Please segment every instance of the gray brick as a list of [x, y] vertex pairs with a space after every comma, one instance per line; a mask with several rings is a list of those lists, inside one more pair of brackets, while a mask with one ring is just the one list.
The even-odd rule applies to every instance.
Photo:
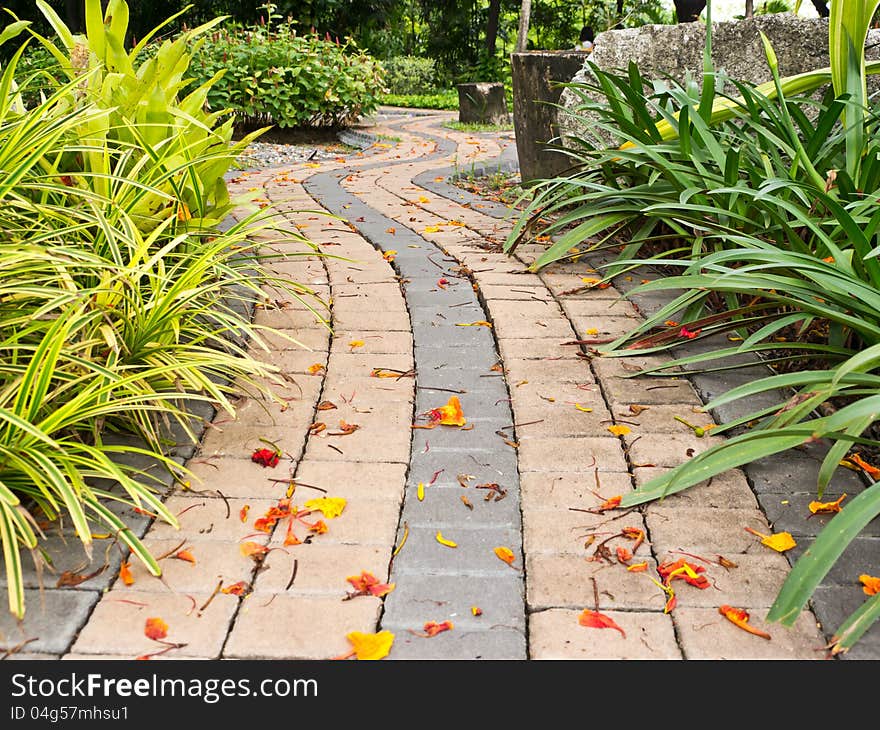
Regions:
[[21, 624], [7, 611], [0, 612], [0, 650], [8, 650], [29, 639], [36, 639], [25, 646], [28, 652], [59, 654], [66, 652], [80, 629], [84, 625], [100, 595], [97, 591], [43, 590], [25, 589], [26, 614]]
[[[513, 569], [501, 561], [494, 553], [494, 547], [505, 546], [518, 553], [520, 538], [518, 529], [503, 527], [485, 527], [469, 528], [457, 523], [436, 523], [431, 525], [409, 525], [409, 536], [402, 550], [394, 559], [392, 567], [392, 580], [401, 581], [405, 575], [444, 574], [457, 574], [486, 577], [504, 576]], [[456, 543], [456, 548], [447, 547], [436, 541], [436, 534], [439, 530], [443, 537]]]
[[[454, 524], [476, 529], [482, 526], [508, 526], [512, 528], [519, 528], [521, 519], [518, 492], [515, 485], [511, 487], [499, 482], [501, 487], [507, 489], [507, 495], [499, 501], [485, 501], [486, 496], [492, 494], [490, 490], [476, 489], [475, 485], [480, 483], [474, 480], [471, 487], [464, 489], [459, 485], [449, 486], [440, 486], [436, 484], [424, 487], [424, 501], [417, 500], [417, 484], [408, 484], [407, 497], [401, 519], [413, 524], [429, 524], [439, 523]], [[474, 508], [469, 510], [460, 499], [465, 496]]]
[[393, 660], [422, 659], [459, 660], [526, 660], [526, 640], [523, 633], [500, 626], [486, 631], [474, 632], [447, 631], [430, 638], [425, 638], [402, 632], [397, 637], [388, 658]]

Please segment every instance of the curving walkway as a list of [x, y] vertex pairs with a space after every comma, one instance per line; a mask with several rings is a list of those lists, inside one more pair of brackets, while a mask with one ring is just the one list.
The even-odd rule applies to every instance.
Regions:
[[[234, 181], [235, 192], [273, 203], [289, 227], [319, 245], [320, 257], [294, 235], [265, 244], [290, 256], [274, 273], [311, 287], [328, 302], [324, 323], [295, 299], [257, 310], [255, 321], [280, 329], [297, 342], [273, 337], [262, 356], [283, 369], [283, 404], [242, 397], [235, 421], [220, 417], [208, 427], [199, 448], [187, 464], [202, 481], [171, 493], [166, 503], [180, 516], [180, 532], [158, 524], [147, 528], [146, 543], [156, 554], [175, 553], [182, 541], [196, 563], [168, 557], [160, 580], [133, 565], [131, 586], [115, 580], [85, 614], [67, 646], [52, 656], [130, 658], [157, 650], [142, 632], [145, 617], [161, 616], [170, 626], [168, 640], [183, 645], [156, 658], [328, 659], [349, 654], [348, 632], [390, 630], [395, 636], [390, 659], [824, 659], [826, 638], [813, 612], [805, 612], [792, 630], [762, 622], [790, 566], [785, 556], [764, 547], [745, 527], [767, 534], [773, 530], [747, 478], [737, 471], [637, 511], [603, 511], [603, 503], [712, 444], [675, 420], [678, 415], [699, 426], [712, 423], [690, 379], [627, 378], [632, 369], [654, 359], [591, 359], [572, 340], [622, 335], [641, 315], [615, 288], [583, 290], [584, 262], [526, 271], [541, 245], [521, 247], [513, 259], [499, 249], [511, 224], [502, 205], [474, 198], [447, 183], [448, 175], [493, 160], [510, 160], [513, 138], [457, 133], [441, 126], [450, 114], [387, 117], [368, 131], [383, 136], [368, 151], [333, 162], [247, 172]], [[706, 569], [707, 589], [675, 580], [677, 606], [666, 613], [667, 595], [656, 583], [658, 565], [684, 558]], [[287, 522], [255, 524], [285, 500], [300, 507], [322, 496], [346, 500], [341, 515], [306, 514], [289, 534]], [[365, 570], [395, 587], [386, 596], [355, 595], [346, 579]], [[718, 614], [723, 603], [746, 609], [771, 641], [744, 632]], [[430, 428], [429, 411], [443, 406], [458, 397], [466, 424]], [[275, 468], [263, 468], [249, 458], [267, 440], [286, 454]], [[619, 625], [620, 631], [578, 625], [583, 609], [599, 610]], [[428, 622], [453, 628], [429, 636]], [[500, 560], [495, 548], [509, 549], [512, 560]], [[267, 302], [284, 298], [269, 290]]]

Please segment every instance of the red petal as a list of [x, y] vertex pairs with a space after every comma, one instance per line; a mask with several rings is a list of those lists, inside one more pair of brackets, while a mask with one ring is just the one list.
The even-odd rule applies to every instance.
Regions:
[[578, 620], [580, 625], [589, 628], [598, 628], [602, 629], [609, 628], [619, 631], [624, 638], [626, 637], [625, 631], [609, 617], [596, 611], [592, 611], [588, 609], [584, 609]]

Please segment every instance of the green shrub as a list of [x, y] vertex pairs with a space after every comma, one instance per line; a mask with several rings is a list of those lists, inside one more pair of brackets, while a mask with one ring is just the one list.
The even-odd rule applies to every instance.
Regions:
[[[846, 456], [880, 451], [877, 426], [880, 410], [880, 219], [876, 204], [880, 191], [878, 109], [870, 106], [865, 89], [865, 72], [879, 70], [852, 49], [863, 49], [868, 23], [878, 3], [833, 2], [829, 34], [831, 68], [780, 79], [775, 55], [765, 38], [765, 49], [772, 80], [757, 87], [733, 82], [739, 95], [715, 96], [722, 80], [707, 58], [701, 88], [671, 84], [659, 92], [631, 64], [626, 75], [592, 68], [594, 80], [584, 88], [584, 108], [590, 110], [593, 135], [573, 157], [583, 159], [572, 174], [536, 185], [528, 209], [506, 244], [508, 250], [536, 235], [559, 234], [534, 268], [592, 249], [613, 252], [615, 260], [604, 270], [607, 277], [656, 262], [672, 273], [636, 288], [634, 292], [675, 291], [675, 298], [631, 332], [596, 353], [611, 358], [669, 351], [696, 339], [698, 352], [641, 372], [676, 377], [678, 366], [702, 372], [733, 368], [728, 358], [749, 354], [761, 356], [777, 373], [731, 390], [706, 404], [706, 409], [758, 395], [776, 400], [712, 431], [734, 435], [624, 496], [621, 507], [630, 507], [680, 491], [732, 468], [803, 445], [820, 442], [828, 447], [816, 484], [818, 498]], [[842, 507], [795, 565], [766, 618], [791, 626], [849, 543], [880, 513], [880, 483], [874, 482]], [[880, 596], [873, 596], [838, 626], [829, 647], [833, 653], [846, 652], [880, 616]], [[831, 81], [833, 87], [820, 102], [807, 95]], [[674, 315], [679, 325], [664, 324]]]
[[444, 110], [457, 110], [459, 104], [457, 90], [438, 89], [430, 90], [426, 93], [402, 95], [398, 94], [386, 94], [381, 97], [381, 102], [386, 105], [399, 107]]
[[[249, 311], [269, 304], [263, 286], [270, 285], [292, 297], [308, 297], [309, 290], [269, 275], [264, 247], [276, 236], [302, 243], [303, 253], [313, 253], [313, 246], [294, 232], [272, 229], [270, 209], [258, 210], [221, 231], [214, 222], [228, 207], [228, 195], [217, 185], [236, 158], [238, 147], [229, 143], [230, 124], [201, 111], [200, 90], [178, 99], [189, 60], [187, 44], [168, 41], [156, 47], [156, 61], [127, 68], [132, 56], [121, 51], [127, 7], [121, 0], [110, 0], [105, 16], [99, 0], [86, 0], [87, 36], [73, 35], [50, 10], [47, 14], [58, 32], [58, 43], [39, 38], [67, 78], [37, 106], [27, 108], [28, 80], [43, 84], [34, 74], [16, 73], [25, 49], [22, 45], [0, 75], [0, 253], [0, 538], [10, 611], [21, 618], [25, 612], [21, 553], [29, 551], [41, 567], [40, 524], [60, 521], [72, 527], [88, 553], [96, 532], [107, 532], [130, 548], [156, 576], [161, 566], [108, 505], [121, 501], [174, 524], [150, 475], [125, 465], [119, 454], [146, 457], [179, 475], [187, 472], [167, 455], [169, 429], [196, 439], [190, 404], [208, 402], [234, 415], [232, 399], [242, 388], [265, 393], [276, 369], [257, 360], [248, 348], [262, 345], [262, 330], [251, 323]], [[27, 23], [14, 23], [0, 37], [2, 42], [27, 29]], [[17, 93], [14, 78], [26, 79]]]
[[204, 83], [218, 76], [207, 93], [208, 106], [214, 110], [233, 109], [241, 125], [271, 124], [283, 128], [308, 127], [340, 127], [352, 124], [362, 115], [371, 113], [378, 106], [384, 83], [382, 66], [348, 39], [343, 44], [313, 35], [299, 36], [289, 24], [273, 24], [276, 16], [271, 16], [268, 24], [244, 27], [232, 24], [213, 33], [203, 46], [194, 49], [193, 70], [197, 83]]
[[434, 59], [411, 56], [397, 56], [384, 61], [382, 65], [386, 71], [385, 83], [389, 93], [399, 95], [422, 94], [434, 88], [436, 83], [436, 74]]

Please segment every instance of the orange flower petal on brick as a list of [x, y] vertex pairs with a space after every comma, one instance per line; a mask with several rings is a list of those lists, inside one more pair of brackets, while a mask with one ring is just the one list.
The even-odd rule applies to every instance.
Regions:
[[578, 619], [578, 623], [582, 626], [589, 628], [609, 629], [613, 629], [621, 633], [624, 638], [626, 638], [625, 631], [611, 618], [597, 611], [585, 609]]
[[620, 436], [628, 434], [632, 431], [628, 426], [615, 424], [617, 425], [608, 426], [607, 429], [609, 432], [616, 436]]
[[240, 553], [245, 557], [257, 557], [266, 555], [269, 549], [264, 545], [251, 541], [245, 541], [240, 544]]
[[494, 548], [494, 552], [497, 557], [501, 560], [511, 566], [515, 560], [515, 556], [512, 550], [506, 547], [500, 546]]
[[319, 363], [315, 363], [308, 367], [308, 372], [313, 375], [314, 375], [326, 369], [324, 365]]
[[809, 509], [812, 514], [823, 514], [836, 513], [841, 511], [841, 502], [848, 496], [844, 492], [837, 500], [830, 502], [811, 501], [808, 506]]
[[120, 565], [119, 573], [119, 577], [123, 582], [127, 586], [133, 585], [135, 581], [131, 573], [130, 568], [130, 564], [126, 561], [122, 561]]
[[645, 539], [645, 532], [639, 528], [633, 527], [624, 527], [621, 532], [623, 536], [634, 541], [634, 544], [631, 549], [634, 553]]
[[697, 337], [701, 333], [701, 329], [697, 329], [692, 331], [688, 329], [684, 326], [682, 326], [679, 333], [681, 337], [688, 339], [693, 339]]
[[316, 534], [322, 534], [327, 533], [329, 529], [326, 523], [322, 520], [319, 520], [314, 523], [308, 526], [309, 531]]
[[441, 425], [454, 426], [462, 426], [466, 424], [466, 420], [464, 416], [462, 407], [458, 397], [454, 395], [449, 398], [446, 405], [430, 410], [430, 419], [432, 423]]
[[280, 454], [277, 450], [266, 448], [258, 448], [260, 449], [255, 449], [251, 456], [252, 461], [266, 467], [274, 468], [278, 463], [280, 458]]
[[691, 563], [682, 558], [675, 561], [666, 561], [657, 566], [657, 570], [667, 586], [674, 580], [679, 579], [683, 580], [689, 584], [701, 589], [706, 589], [711, 585], [707, 577], [701, 574], [705, 572], [705, 567]]
[[454, 624], [449, 620], [438, 623], [433, 621], [426, 622], [423, 627], [424, 634], [428, 637], [432, 637], [443, 632], [453, 630]]
[[319, 511], [328, 519], [332, 519], [337, 517], [342, 513], [346, 506], [347, 502], [345, 498], [331, 497], [323, 497], [312, 499], [305, 502], [304, 507], [306, 510]]
[[419, 202], [425, 204], [430, 202], [430, 199], [425, 196], [419, 196], [418, 201]]
[[483, 326], [491, 329], [493, 325], [489, 322], [484, 320], [481, 320], [468, 323], [456, 323], [456, 326], [463, 327]]
[[476, 616], [480, 616], [484, 613], [483, 612], [481, 608], [477, 606], [472, 606], [471, 608], [471, 612], [473, 616], [478, 617]]
[[352, 340], [348, 343], [350, 348], [359, 348], [364, 346], [365, 342], [362, 340]]
[[846, 458], [861, 468], [876, 481], [876, 480], [880, 479], [880, 469], [867, 462], [858, 454], [853, 454]]
[[245, 504], [240, 510], [239, 516], [242, 523], [247, 522], [248, 513], [251, 505]]
[[173, 557], [179, 560], [191, 563], [192, 564], [196, 564], [196, 560], [192, 553], [187, 548], [176, 553]]
[[766, 546], [779, 552], [784, 552], [796, 546], [796, 542], [790, 533], [786, 532], [775, 533], [770, 535], [764, 535], [746, 526], [746, 531], [763, 539], [760, 541]]
[[169, 629], [168, 625], [163, 619], [156, 617], [146, 618], [144, 633], [147, 638], [154, 640], [160, 640], [166, 637]]
[[620, 506], [622, 499], [622, 495], [618, 495], [612, 497], [608, 499], [600, 505], [598, 509], [601, 511], [615, 509]]
[[391, 234], [391, 235], [395, 235], [396, 233], [396, 228], [394, 227], [390, 227], [384, 232]]
[[727, 605], [723, 605], [718, 608], [720, 614], [742, 630], [768, 640], [772, 637], [767, 633], [750, 625], [749, 622], [750, 616], [748, 612], [743, 609], [737, 608]]
[[437, 284], [438, 287], [445, 290], [448, 286], [450, 282], [449, 281], [449, 280], [444, 277], [438, 279]]
[[621, 563], [628, 563], [633, 557], [633, 553], [629, 549], [619, 546], [616, 549], [617, 560]]
[[647, 561], [633, 564], [627, 566], [627, 571], [632, 572], [643, 572], [647, 571], [648, 565]]
[[380, 598], [394, 590], [395, 584], [390, 584], [380, 583], [378, 579], [371, 573], [363, 570], [359, 576], [350, 576], [346, 578], [356, 591], [356, 595], [372, 595]]
[[222, 587], [220, 592], [228, 595], [243, 596], [249, 587], [245, 581], [240, 581], [223, 588]]
[[284, 546], [294, 546], [302, 544], [302, 541], [297, 537], [293, 531], [294, 521], [292, 517], [288, 524], [288, 528], [286, 534], [284, 542]]
[[387, 656], [392, 646], [394, 639], [394, 634], [386, 630], [377, 633], [369, 634], [355, 631], [347, 634], [347, 638], [352, 645], [353, 651], [344, 658], [354, 655], [359, 660], [380, 660]]
[[876, 577], [865, 574], [859, 575], [859, 580], [862, 584], [864, 593], [870, 596], [880, 593], [880, 577]]
[[397, 250], [388, 250], [383, 253], [383, 259], [389, 262], [393, 261], [397, 254]]

